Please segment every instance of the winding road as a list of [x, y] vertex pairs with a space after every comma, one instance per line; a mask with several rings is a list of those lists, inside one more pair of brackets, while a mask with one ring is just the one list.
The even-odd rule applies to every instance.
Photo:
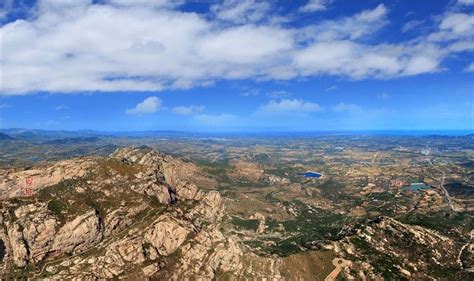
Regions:
[[445, 178], [445, 172], [440, 169], [436, 167], [435, 168], [436, 170], [442, 173], [442, 177], [440, 181], [440, 188], [443, 192], [447, 200], [449, 205], [453, 212], [454, 211], [455, 211], [454, 205], [450, 196], [448, 192], [445, 188], [444, 186]]
[[340, 273], [345, 267], [349, 266], [351, 262], [350, 261], [339, 258], [334, 258], [332, 262], [335, 267], [335, 268], [325, 279], [325, 281], [335, 281]]

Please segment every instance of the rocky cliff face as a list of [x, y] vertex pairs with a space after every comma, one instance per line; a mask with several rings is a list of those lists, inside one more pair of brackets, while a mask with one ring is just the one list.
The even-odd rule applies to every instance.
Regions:
[[174, 203], [178, 197], [184, 200], [200, 200], [203, 195], [194, 184], [186, 180], [196, 172], [195, 166], [175, 159], [170, 156], [154, 150], [144, 150], [129, 148], [125, 148], [116, 151], [110, 156], [124, 163], [133, 163], [146, 167], [145, 171], [137, 175], [140, 178], [145, 179], [144, 184], [138, 185], [133, 187], [136, 192], [157, 196], [161, 203], [166, 204]]
[[418, 226], [405, 224], [388, 217], [383, 217], [370, 222], [359, 230], [353, 235], [345, 238], [335, 244], [335, 250], [341, 256], [353, 261], [351, 268], [362, 276], [366, 276], [373, 279], [381, 276], [388, 279], [403, 277], [418, 280], [437, 279], [432, 276], [444, 276], [449, 279], [451, 273], [457, 271], [456, 256], [458, 245], [450, 238], [442, 235], [435, 231]]
[[[243, 252], [233, 237], [225, 237], [219, 229], [223, 214], [223, 200], [218, 192], [203, 192], [190, 180], [196, 171], [196, 166], [147, 148], [123, 148], [116, 151], [106, 159], [84, 158], [60, 162], [50, 167], [11, 173], [3, 176], [0, 189], [6, 191], [3, 196], [2, 225], [6, 237], [7, 251], [4, 274], [11, 277], [20, 276], [27, 269], [29, 278], [51, 277], [56, 278], [108, 278], [129, 276], [135, 278], [156, 276], [177, 280], [185, 277], [200, 276], [204, 278], [213, 278], [217, 272], [232, 272], [242, 269], [240, 258]], [[20, 185], [24, 177], [33, 178], [34, 193], [26, 195], [15, 191], [14, 185]]]
[[24, 235], [19, 225], [14, 223], [13, 224], [7, 223], [7, 230], [9, 241], [8, 239], [10, 245], [9, 249], [13, 257], [13, 261], [16, 266], [21, 267], [26, 266], [29, 260], [28, 255], [28, 249], [25, 243]]
[[73, 221], [67, 223], [58, 230], [53, 241], [50, 251], [54, 253], [60, 252], [62, 254], [74, 254], [82, 251], [88, 248], [102, 238], [102, 227], [98, 213], [96, 210], [91, 210], [73, 220]]
[[43, 188], [49, 186], [56, 184], [62, 181], [72, 179], [84, 177], [96, 163], [93, 158], [82, 158], [84, 159], [67, 160], [61, 161], [49, 167], [40, 167], [24, 171], [7, 171], [3, 173], [0, 173], [0, 200], [34, 194]]
[[96, 242], [101, 239], [102, 233], [102, 226], [96, 210], [91, 210], [69, 222], [65, 223], [62, 227], [58, 228], [59, 222], [55, 216], [48, 212], [44, 204], [30, 204], [19, 208], [15, 210], [16, 221], [7, 221], [5, 225], [8, 235], [14, 265], [18, 267], [23, 267], [31, 263], [37, 263], [43, 260], [48, 256], [57, 256], [77, 253], [90, 247]]

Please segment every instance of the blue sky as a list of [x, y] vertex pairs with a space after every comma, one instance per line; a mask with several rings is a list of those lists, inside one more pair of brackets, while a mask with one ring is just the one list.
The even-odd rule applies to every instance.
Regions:
[[0, 12], [2, 43], [1, 65], [2, 89], [0, 96], [0, 128], [64, 129], [69, 130], [89, 129], [115, 131], [163, 130], [200, 131], [303, 131], [326, 130], [474, 130], [474, 0], [444, 1], [252, 1], [122, 1], [51, 1], [5, 1]]

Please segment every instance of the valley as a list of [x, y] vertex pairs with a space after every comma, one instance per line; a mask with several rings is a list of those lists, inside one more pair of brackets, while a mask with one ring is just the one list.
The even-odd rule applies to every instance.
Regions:
[[50, 136], [23, 137], [10, 132], [11, 139], [3, 141], [0, 183], [1, 199], [1, 237], [5, 254], [1, 264], [3, 278], [118, 278], [180, 279], [200, 276], [205, 279], [247, 279], [270, 278], [295, 280], [386, 279], [468, 279], [473, 276], [474, 256], [472, 240], [474, 207], [472, 162], [474, 158], [472, 137], [386, 136], [302, 136], [288, 137], [190, 136], [184, 137], [150, 136], [135, 138], [118, 136], [68, 137], [67, 142], [52, 141]]

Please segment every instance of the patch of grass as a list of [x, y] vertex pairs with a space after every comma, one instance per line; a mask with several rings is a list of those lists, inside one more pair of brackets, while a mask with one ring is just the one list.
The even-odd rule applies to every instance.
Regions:
[[273, 203], [281, 203], [286, 207], [294, 210], [297, 214], [295, 218], [290, 220], [280, 221], [269, 219], [267, 222], [268, 230], [273, 230], [277, 228], [278, 224], [282, 224], [285, 230], [285, 234], [288, 238], [272, 240], [276, 243], [263, 249], [263, 254], [276, 254], [280, 256], [286, 256], [304, 251], [307, 249], [312, 249], [317, 248], [319, 243], [326, 241], [338, 240], [338, 234], [343, 226], [346, 222], [346, 218], [341, 215], [332, 213], [323, 209], [313, 208], [298, 200], [286, 201], [282, 201], [273, 197], [273, 193], [269, 193], [265, 198]]
[[67, 204], [64, 203], [60, 201], [56, 200], [52, 199], [54, 200], [49, 201], [47, 206], [48, 210], [49, 210], [58, 216], [61, 216], [64, 209], [65, 210], [67, 208]]
[[466, 234], [473, 228], [474, 224], [472, 220], [469, 216], [469, 214], [462, 213], [446, 212], [434, 212], [436, 213], [418, 214], [409, 214], [400, 218], [399, 220], [404, 223], [422, 226], [430, 229], [435, 230], [448, 236], [455, 234], [452, 229], [459, 228]]
[[83, 193], [77, 194], [75, 198], [78, 202], [78, 204], [87, 206], [96, 210], [101, 218], [104, 219], [104, 218], [106, 214], [106, 210], [110, 208], [115, 204], [118, 204], [119, 202], [97, 200], [104, 197], [100, 192], [90, 191], [89, 192], [85, 192]]
[[263, 248], [264, 246], [263, 242], [258, 240], [249, 240], [242, 242], [250, 247], [250, 248], [255, 249], [259, 248]]
[[258, 227], [259, 223], [259, 220], [254, 219], [250, 220], [241, 219], [241, 218], [234, 216], [233, 215], [231, 222], [232, 224], [236, 225], [238, 229], [252, 230], [256, 231]]
[[135, 174], [139, 173], [141, 169], [140, 165], [136, 164], [127, 164], [117, 159], [113, 159], [109, 158], [102, 162], [102, 165], [99, 165], [100, 169], [99, 174], [104, 174], [109, 175], [110, 171], [114, 171], [123, 176], [127, 176], [129, 178], [134, 178]]
[[62, 181], [57, 184], [46, 187], [40, 190], [37, 195], [39, 200], [43, 201], [47, 201], [52, 198], [54, 198], [58, 200], [67, 196], [73, 192], [75, 186], [79, 186], [83, 184], [86, 180], [82, 178], [80, 179], [70, 179]]

